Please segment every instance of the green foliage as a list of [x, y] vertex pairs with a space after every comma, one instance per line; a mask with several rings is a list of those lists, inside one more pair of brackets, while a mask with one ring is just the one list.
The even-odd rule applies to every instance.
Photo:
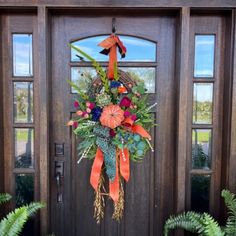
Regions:
[[228, 214], [229, 216], [226, 222], [226, 226], [224, 230], [225, 230], [226, 234], [230, 236], [236, 235], [236, 199], [234, 194], [227, 190], [223, 190], [221, 194], [221, 195], [224, 199], [226, 205], [228, 209]]
[[10, 195], [7, 193], [1, 193], [0, 196], [0, 205], [4, 203], [9, 201], [11, 199], [11, 195]]
[[175, 216], [170, 216], [165, 223], [164, 228], [164, 236], [168, 236], [169, 231], [177, 228], [181, 228], [187, 231], [198, 234], [204, 236], [236, 236], [236, 198], [234, 194], [227, 190], [223, 190], [221, 194], [228, 209], [228, 218], [226, 222], [226, 227], [220, 227], [217, 221], [211, 216], [207, 213], [202, 214], [190, 211], [185, 213], [185, 212]]
[[72, 44], [69, 44], [69, 46], [78, 52], [83, 56], [89, 60], [89, 61], [93, 63], [92, 64], [96, 71], [99, 75], [104, 86], [106, 92], [109, 92], [109, 84], [107, 78], [106, 73], [103, 68], [102, 68], [98, 62], [86, 53], [77, 47]]
[[0, 226], [0, 235], [3, 236], [12, 236], [19, 235], [19, 234], [22, 230], [24, 225], [26, 222], [28, 217], [27, 212], [27, 208], [25, 207], [20, 207], [22, 208], [18, 208], [12, 212], [11, 212], [1, 221]]
[[168, 236], [168, 232], [173, 229], [180, 228], [193, 233], [198, 233], [199, 235], [206, 236], [223, 236], [224, 234], [217, 222], [212, 218], [209, 214], [205, 213], [202, 214], [190, 211], [185, 213], [183, 213], [176, 216], [171, 216], [166, 222], [164, 228], [164, 236]]
[[[34, 214], [41, 208], [45, 206], [44, 204], [35, 202], [37, 203], [31, 203], [28, 205], [26, 205], [16, 209], [8, 214], [7, 216], [0, 221], [0, 236], [16, 236], [20, 234], [25, 224], [30, 217]], [[10, 200], [11, 196], [8, 194], [0, 194], [0, 202], [2, 203]]]
[[81, 97], [81, 98], [86, 99], [88, 99], [88, 97], [76, 84], [69, 80], [66, 81], [70, 84], [70, 86], [74, 88]]

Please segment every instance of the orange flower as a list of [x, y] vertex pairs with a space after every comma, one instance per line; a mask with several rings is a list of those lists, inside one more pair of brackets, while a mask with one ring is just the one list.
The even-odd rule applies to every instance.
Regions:
[[118, 89], [119, 94], [120, 93], [124, 93], [128, 91], [127, 90], [124, 86], [120, 86]]
[[100, 118], [100, 121], [103, 126], [106, 126], [112, 129], [116, 128], [117, 126], [121, 125], [121, 123], [124, 119], [124, 111], [117, 105], [112, 105], [114, 104], [110, 105], [109, 105], [103, 108], [103, 111]]

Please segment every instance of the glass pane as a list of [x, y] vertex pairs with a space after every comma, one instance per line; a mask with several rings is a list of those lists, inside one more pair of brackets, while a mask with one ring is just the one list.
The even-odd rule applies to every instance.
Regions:
[[138, 82], [143, 81], [145, 84], [146, 90], [147, 88], [147, 93], [155, 93], [155, 68], [135, 68], [121, 67], [120, 69], [128, 73], [134, 80]]
[[[156, 61], [156, 44], [150, 41], [134, 37], [126, 36], [119, 36], [121, 41], [122, 41], [127, 49], [127, 53], [125, 58], [121, 59], [118, 55], [118, 60], [127, 61], [144, 61], [148, 62], [152, 61]], [[100, 36], [92, 37], [80, 40], [73, 43], [73, 44], [81, 49], [85, 52], [92, 56], [95, 60], [100, 61], [108, 61], [108, 56], [104, 55], [98, 52], [102, 51], [102, 48], [97, 45], [103, 40], [109, 36], [107, 35], [104, 36]], [[86, 58], [82, 58], [77, 56], [78, 52], [73, 49], [71, 49], [71, 61], [79, 61], [83, 60], [86, 61]]]
[[193, 123], [196, 124], [210, 124], [212, 123], [212, 119], [213, 97], [213, 84], [211, 83], [194, 83], [193, 102]]
[[14, 82], [14, 122], [17, 123], [32, 123], [33, 121], [33, 83], [31, 82]]
[[211, 167], [211, 151], [212, 137], [212, 133], [210, 129], [193, 129], [192, 134], [192, 168], [195, 169], [210, 169]]
[[195, 56], [194, 73], [194, 77], [213, 77], [214, 69], [214, 55], [215, 39], [215, 35], [196, 35], [195, 38]]
[[[89, 80], [95, 78], [97, 74], [95, 69], [92, 67], [72, 67], [71, 70], [71, 81], [77, 85], [82, 91], [86, 91], [88, 88], [88, 82]], [[71, 92], [74, 93], [75, 93], [75, 89], [71, 88]]]
[[33, 74], [33, 66], [32, 47], [32, 34], [13, 34], [13, 75], [16, 76], [32, 76]]
[[16, 174], [15, 179], [16, 203], [16, 207], [22, 206], [23, 205], [28, 204], [33, 201], [34, 201], [34, 176], [29, 174]]
[[18, 168], [33, 168], [34, 166], [34, 130], [31, 128], [16, 128], [15, 131], [15, 167]]
[[191, 176], [191, 210], [198, 212], [208, 212], [209, 210], [209, 201], [210, 183], [210, 179], [211, 179], [210, 175], [202, 175], [204, 176], [198, 175], [195, 175]]
[[[28, 204], [34, 201], [34, 176], [29, 174], [16, 174], [15, 177], [15, 194], [16, 198], [15, 199], [16, 207], [20, 207], [20, 206]], [[33, 234], [34, 230], [34, 225], [35, 223], [34, 218], [31, 217], [26, 223], [20, 235], [35, 235]]]
[[[155, 68], [141, 67], [120, 67], [121, 70], [124, 71], [129, 74], [132, 78], [138, 82], [143, 81], [147, 90], [147, 93], [155, 93]], [[71, 78], [72, 82], [76, 83], [83, 91], [87, 91], [88, 81], [93, 78], [96, 77], [96, 70], [92, 67], [72, 67], [71, 70]], [[75, 89], [71, 88], [71, 92], [74, 93], [76, 92]]]

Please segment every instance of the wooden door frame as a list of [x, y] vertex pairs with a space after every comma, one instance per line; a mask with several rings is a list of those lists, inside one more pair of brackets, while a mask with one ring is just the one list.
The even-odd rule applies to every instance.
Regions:
[[[51, 35], [50, 30], [50, 12], [59, 8], [48, 5], [34, 5], [20, 3], [17, 0], [18, 9], [25, 9], [29, 7], [32, 9], [37, 9], [38, 47], [36, 54], [38, 58], [38, 83], [39, 110], [41, 111], [39, 115], [39, 154], [40, 158], [39, 167], [40, 170], [39, 177], [40, 200], [49, 204], [50, 187], [49, 182], [49, 142], [50, 138], [49, 131], [50, 127], [49, 123], [50, 77], [50, 39]], [[176, 73], [179, 82], [178, 93], [178, 106], [177, 135], [178, 139], [176, 143], [176, 148], [177, 152], [176, 159], [176, 212], [184, 211], [186, 201], [185, 196], [186, 192], [185, 189], [186, 175], [184, 175], [188, 153], [188, 133], [187, 120], [189, 119], [186, 115], [188, 112], [188, 92], [190, 84], [189, 79], [189, 67], [188, 63], [189, 51], [189, 37], [190, 17], [191, 7], [176, 8], [179, 12], [179, 21], [176, 57], [178, 61]], [[226, 120], [231, 122], [226, 126], [229, 132], [225, 135], [228, 141], [226, 150], [228, 167], [225, 171], [226, 175], [226, 180], [222, 180], [231, 191], [236, 191], [236, 174], [235, 170], [236, 162], [236, 43], [236, 32], [235, 28], [236, 22], [236, 10], [232, 10], [232, 22], [231, 49], [229, 61], [230, 66], [229, 79], [229, 90], [232, 96], [229, 100], [231, 106], [228, 107], [229, 118]], [[41, 235], [46, 235], [50, 226], [49, 207], [45, 207], [40, 213]], [[2, 3], [0, 2], [0, 7], [5, 10], [10, 8], [4, 8], [7, 6], [14, 8], [16, 4]], [[2, 129], [3, 125], [3, 120], [0, 115], [0, 137], [4, 137], [4, 133]], [[222, 9], [217, 9], [224, 11], [227, 0], [222, 4]], [[227, 7], [235, 7], [233, 0]], [[70, 6], [75, 10], [79, 10], [81, 8], [74, 6]], [[3, 99], [0, 101], [4, 101], [4, 95], [1, 90], [0, 95]], [[87, 10], [94, 10], [94, 7], [86, 7]], [[163, 5], [157, 4], [150, 10], [156, 10], [153, 8]], [[0, 186], [4, 186], [2, 177]], [[2, 138], [0, 144], [3, 148]], [[3, 165], [3, 157], [0, 161]], [[62, 5], [60, 10], [65, 9]], [[121, 6], [119, 10], [124, 10]], [[0, 74], [2, 72], [0, 67]], [[171, 10], [173, 10], [173, 4]], [[1, 112], [2, 106], [0, 107]]]

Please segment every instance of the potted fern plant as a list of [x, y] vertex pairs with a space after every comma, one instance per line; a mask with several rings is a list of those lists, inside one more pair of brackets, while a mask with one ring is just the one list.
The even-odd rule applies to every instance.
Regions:
[[[20, 234], [25, 224], [29, 218], [41, 208], [44, 207], [44, 204], [38, 202], [34, 202], [27, 205], [25, 205], [21, 207], [17, 208], [13, 211], [7, 214], [7, 216], [0, 221], [0, 236], [16, 236]], [[0, 205], [10, 200], [11, 196], [8, 194], [0, 194]]]
[[169, 231], [174, 229], [181, 228], [187, 231], [198, 234], [204, 236], [236, 236], [236, 198], [234, 194], [227, 190], [222, 190], [221, 195], [224, 199], [225, 204], [228, 210], [228, 217], [225, 226], [220, 226], [218, 222], [210, 215], [207, 213], [198, 213], [191, 211], [185, 212], [175, 216], [171, 216], [165, 223], [164, 228], [164, 236], [168, 236]]

